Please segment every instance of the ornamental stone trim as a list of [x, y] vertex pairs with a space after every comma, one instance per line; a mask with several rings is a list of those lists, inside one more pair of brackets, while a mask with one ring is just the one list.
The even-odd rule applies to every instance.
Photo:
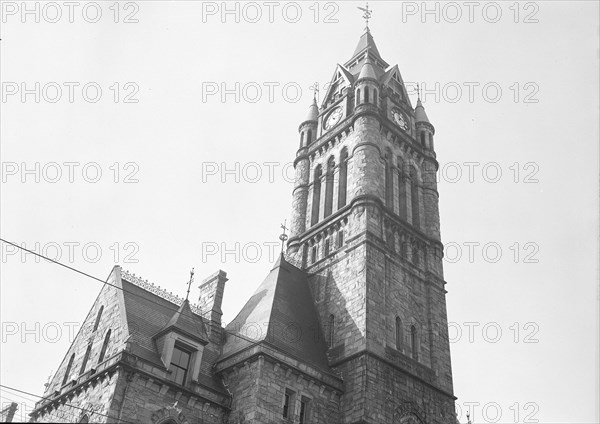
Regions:
[[[166, 300], [179, 306], [180, 306], [184, 303], [185, 299], [164, 289], [159, 286], [155, 285], [147, 280], [145, 280], [135, 274], [123, 269], [121, 271], [121, 278], [132, 284], [137, 286]], [[190, 303], [190, 308], [193, 313], [203, 318], [203, 313], [199, 306]]]

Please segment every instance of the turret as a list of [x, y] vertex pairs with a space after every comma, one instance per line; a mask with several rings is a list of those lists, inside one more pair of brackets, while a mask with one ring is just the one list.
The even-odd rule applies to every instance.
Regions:
[[306, 118], [301, 124], [299, 128], [300, 138], [300, 146], [294, 162], [295, 174], [293, 195], [292, 212], [290, 227], [290, 238], [288, 244], [288, 253], [292, 254], [296, 252], [299, 246], [297, 236], [306, 231], [306, 221], [310, 164], [307, 154], [308, 146], [316, 139], [317, 129], [317, 122], [319, 111], [315, 97], [309, 108]]
[[371, 104], [379, 107], [378, 97], [379, 99], [379, 85], [377, 75], [370, 57], [370, 49], [367, 49], [367, 58], [361, 69], [360, 73], [355, 86], [355, 103], [357, 107], [364, 104]]
[[316, 138], [317, 126], [317, 120], [319, 112], [315, 96], [312, 103], [309, 108], [306, 118], [301, 124], [299, 128], [300, 138], [300, 149], [307, 147]]
[[434, 152], [433, 136], [435, 132], [435, 129], [429, 120], [419, 97], [415, 110], [415, 115], [417, 135], [417, 140], [419, 144], [422, 148]]

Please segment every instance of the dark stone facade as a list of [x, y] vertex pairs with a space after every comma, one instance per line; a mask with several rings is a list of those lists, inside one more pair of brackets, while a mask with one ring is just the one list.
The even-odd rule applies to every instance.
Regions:
[[[293, 194], [291, 229], [288, 249], [230, 325], [223, 328], [220, 315], [227, 276], [222, 270], [202, 281], [197, 307], [116, 268], [91, 309], [80, 331], [31, 416], [33, 421], [114, 423], [300, 424], [456, 424], [447, 321], [436, 178], [437, 163], [433, 145], [434, 130], [420, 102], [413, 109], [397, 66], [391, 67], [382, 59], [368, 30], [361, 38], [353, 57], [343, 66], [339, 65], [320, 109], [313, 103], [307, 119], [300, 125], [301, 141], [295, 162], [296, 182]], [[190, 355], [182, 378], [178, 381], [176, 356], [180, 349]]]

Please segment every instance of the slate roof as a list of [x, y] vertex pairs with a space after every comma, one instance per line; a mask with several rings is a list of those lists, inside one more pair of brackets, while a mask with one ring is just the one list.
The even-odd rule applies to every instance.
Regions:
[[429, 123], [429, 120], [420, 99], [418, 99], [416, 108], [415, 109], [415, 113], [416, 121], [419, 122], [425, 122]]
[[[170, 328], [174, 328], [188, 335], [207, 340], [205, 327], [202, 318], [191, 311], [189, 303], [185, 302], [179, 306], [122, 278], [123, 294], [126, 317], [129, 328], [130, 337], [130, 353], [135, 355], [161, 368], [165, 368], [155, 343], [154, 336]], [[203, 385], [223, 394], [228, 394], [216, 376], [200, 372], [199, 381]]]
[[308, 285], [306, 273], [280, 257], [268, 275], [236, 317], [226, 328], [226, 341], [223, 347], [222, 358], [229, 357], [242, 350], [257, 343], [267, 343], [279, 351], [293, 358], [304, 362], [331, 374], [326, 355], [327, 348], [321, 332], [317, 314]]
[[356, 66], [351, 69], [354, 78], [359, 78], [359, 75], [363, 69], [366, 61], [364, 53], [366, 50], [367, 54], [367, 57], [371, 59], [371, 65], [372, 69], [368, 69], [368, 72], [378, 80], [385, 74], [385, 69], [390, 66], [381, 56], [373, 38], [369, 30], [367, 30], [361, 37], [355, 50], [350, 60], [346, 62], [345, 66], [347, 67], [351, 65], [359, 56], [363, 56]]
[[356, 48], [352, 57], [353, 58], [368, 48], [380, 59], [383, 60], [378, 50], [373, 37], [368, 29], [360, 38]]
[[186, 299], [164, 327], [155, 337], [159, 334], [163, 334], [168, 331], [171, 330], [179, 332], [192, 338], [206, 343], [208, 339], [204, 323], [201, 317], [193, 313], [190, 307], [189, 301]]

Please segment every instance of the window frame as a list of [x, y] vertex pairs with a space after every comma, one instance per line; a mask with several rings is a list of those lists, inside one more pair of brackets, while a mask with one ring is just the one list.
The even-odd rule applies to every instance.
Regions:
[[[186, 385], [190, 372], [190, 368], [192, 363], [193, 355], [194, 351], [180, 343], [176, 342], [173, 347], [173, 351], [171, 355], [169, 369], [171, 373], [171, 380], [177, 384], [184, 386]], [[174, 355], [176, 351], [184, 353], [188, 355], [186, 369], [179, 364], [174, 362]], [[182, 382], [178, 382], [176, 378], [176, 374], [173, 369], [184, 370]]]

